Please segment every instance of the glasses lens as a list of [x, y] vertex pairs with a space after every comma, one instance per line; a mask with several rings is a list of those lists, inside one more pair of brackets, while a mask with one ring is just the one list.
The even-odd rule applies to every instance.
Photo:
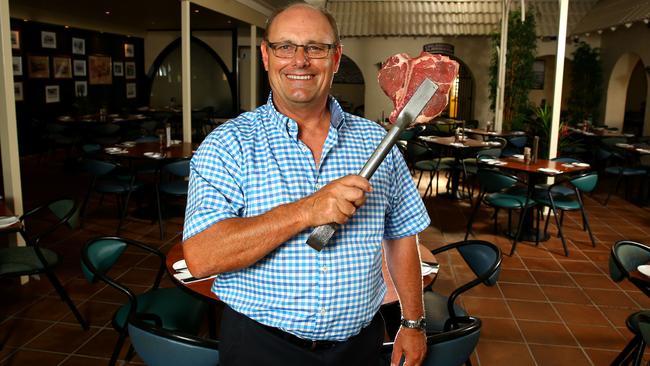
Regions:
[[323, 58], [327, 56], [329, 52], [329, 48], [324, 44], [310, 44], [305, 46], [305, 50], [307, 54], [308, 57], [313, 58]]
[[286, 58], [294, 57], [292, 56], [296, 53], [297, 46], [289, 43], [283, 43], [279, 44], [273, 44], [272, 48], [274, 52], [277, 57]]

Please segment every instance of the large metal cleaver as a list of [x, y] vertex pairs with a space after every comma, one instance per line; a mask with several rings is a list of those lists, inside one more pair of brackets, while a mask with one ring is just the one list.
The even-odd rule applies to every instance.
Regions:
[[[370, 179], [378, 167], [383, 161], [398, 139], [403, 130], [413, 123], [422, 110], [433, 96], [438, 88], [437, 84], [429, 79], [425, 79], [416, 90], [411, 98], [400, 113], [394, 125], [385, 136], [379, 145], [358, 174], [363, 178]], [[307, 244], [317, 251], [321, 251], [331, 238], [339, 226], [337, 223], [331, 223], [314, 228], [307, 241]]]

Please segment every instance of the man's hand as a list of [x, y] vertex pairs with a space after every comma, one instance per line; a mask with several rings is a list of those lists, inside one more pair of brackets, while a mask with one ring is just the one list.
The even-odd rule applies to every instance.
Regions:
[[348, 175], [331, 182], [316, 192], [302, 200], [302, 213], [307, 224], [312, 227], [333, 223], [343, 224], [349, 220], [358, 208], [364, 204], [366, 199], [366, 193], [370, 192], [372, 189], [368, 180], [358, 175]]
[[398, 332], [395, 339], [391, 360], [391, 366], [398, 366], [401, 358], [403, 355], [405, 359], [404, 366], [420, 366], [425, 357], [427, 352], [426, 339], [426, 335], [422, 330], [403, 328], [402, 326]]

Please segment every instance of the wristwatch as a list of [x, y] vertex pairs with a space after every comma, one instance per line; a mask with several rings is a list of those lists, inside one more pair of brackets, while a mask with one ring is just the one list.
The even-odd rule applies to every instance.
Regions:
[[426, 330], [426, 321], [424, 316], [423, 316], [416, 320], [412, 320], [404, 319], [402, 316], [400, 323], [402, 327], [424, 331]]

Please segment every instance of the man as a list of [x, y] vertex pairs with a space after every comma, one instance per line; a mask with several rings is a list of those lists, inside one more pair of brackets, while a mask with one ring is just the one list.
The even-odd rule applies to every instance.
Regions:
[[[394, 148], [369, 181], [356, 174], [382, 139], [384, 130], [373, 122], [343, 112], [337, 102], [329, 96], [333, 75], [338, 70], [342, 50], [335, 21], [326, 11], [306, 4], [292, 4], [269, 17], [261, 50], [272, 91], [267, 104], [226, 123], [207, 137], [192, 160], [183, 249], [188, 266], [194, 276], [203, 276], [220, 273], [211, 290], [227, 305], [222, 320], [220, 354], [223, 365], [283, 364], [288, 365], [375, 365], [384, 333], [383, 323], [378, 313], [385, 291], [381, 270], [383, 238], [388, 266], [400, 298], [404, 322], [396, 338], [392, 359], [394, 365], [404, 356], [408, 366], [420, 364], [426, 352], [425, 336], [421, 328], [423, 314], [422, 285], [416, 236], [430, 221], [399, 151]], [[343, 225], [321, 252], [313, 250], [305, 242], [314, 227], [333, 222]]]

